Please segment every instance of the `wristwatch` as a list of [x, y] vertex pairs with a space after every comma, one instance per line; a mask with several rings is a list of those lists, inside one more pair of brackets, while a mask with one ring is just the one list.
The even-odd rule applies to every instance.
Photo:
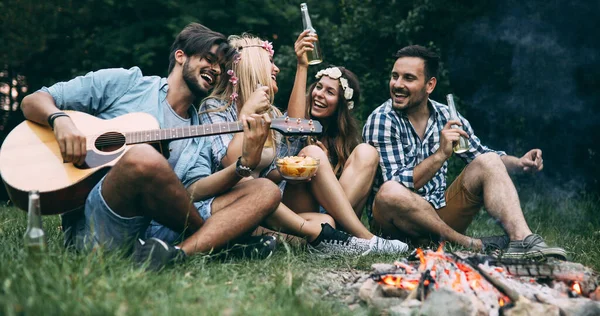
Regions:
[[243, 177], [249, 177], [251, 174], [253, 170], [252, 168], [242, 165], [241, 160], [242, 157], [240, 156], [237, 161], [236, 164], [235, 172], [238, 176]]

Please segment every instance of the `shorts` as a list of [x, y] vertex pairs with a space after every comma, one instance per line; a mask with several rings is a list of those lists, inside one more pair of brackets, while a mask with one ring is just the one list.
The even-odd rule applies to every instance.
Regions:
[[[174, 231], [159, 223], [153, 220], [146, 231], [145, 238], [157, 238], [171, 244], [177, 244], [184, 240], [184, 236], [183, 232], [178, 232]], [[198, 202], [194, 202], [199, 214], [204, 221], [208, 220], [211, 216], [212, 202], [214, 201], [214, 197]]]
[[483, 205], [483, 197], [472, 193], [463, 185], [462, 181], [464, 170], [446, 190], [445, 194], [446, 206], [436, 210], [441, 219], [449, 226], [460, 233], [464, 233], [475, 217]]
[[[107, 204], [102, 195], [103, 178], [92, 190], [88, 195], [84, 209], [62, 215], [62, 224], [65, 235], [65, 247], [73, 246], [78, 250], [90, 250], [102, 245], [107, 250], [123, 249], [126, 251], [130, 251], [136, 238], [143, 238], [156, 237], [168, 242], [174, 242], [181, 234], [171, 230], [145, 216], [124, 217], [114, 212]], [[211, 207], [213, 198], [194, 203], [201, 217], [206, 221], [211, 215]]]

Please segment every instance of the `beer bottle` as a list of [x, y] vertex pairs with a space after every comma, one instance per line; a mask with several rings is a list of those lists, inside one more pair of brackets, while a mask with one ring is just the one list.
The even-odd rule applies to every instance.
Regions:
[[[318, 64], [322, 62], [322, 55], [318, 39], [317, 41], [313, 42], [314, 48], [312, 51], [307, 51], [307, 57], [309, 65], [314, 65]], [[306, 3], [301, 3], [300, 7], [301, 9], [302, 18], [304, 30], [309, 30], [309, 34], [316, 36], [317, 34], [316, 30], [313, 28]]]
[[46, 246], [45, 234], [42, 227], [42, 220], [40, 206], [40, 196], [38, 190], [29, 191], [28, 219], [28, 225], [24, 237], [24, 244], [27, 251], [32, 254], [40, 253], [46, 250], [47, 244]]
[[[453, 151], [458, 154], [465, 152], [469, 149], [469, 142], [464, 136], [460, 136], [459, 141], [455, 142], [453, 147]], [[454, 99], [452, 94], [447, 94], [447, 101], [450, 114], [450, 120], [460, 120], [455, 106]], [[450, 127], [455, 128], [462, 129], [461, 126], [453, 125]]]

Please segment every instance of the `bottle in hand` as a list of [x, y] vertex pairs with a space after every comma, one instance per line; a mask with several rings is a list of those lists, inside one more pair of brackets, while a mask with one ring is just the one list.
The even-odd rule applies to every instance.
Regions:
[[30, 191], [29, 194], [28, 217], [28, 225], [24, 237], [24, 244], [28, 253], [35, 254], [45, 251], [47, 246], [46, 241], [45, 234], [42, 227], [42, 219], [40, 207], [40, 196], [38, 191]]
[[[309, 65], [315, 65], [321, 63], [323, 60], [321, 51], [318, 39], [317, 41], [313, 42], [314, 48], [312, 51], [307, 51], [307, 57]], [[302, 3], [300, 5], [304, 30], [310, 30], [309, 34], [312, 35], [317, 36], [317, 31], [313, 28], [306, 3]]]
[[[464, 137], [460, 136], [459, 140], [455, 143], [453, 147], [453, 151], [458, 154], [465, 152], [469, 149], [469, 144], [468, 140]], [[449, 109], [450, 115], [450, 120], [460, 120], [455, 106], [454, 99], [452, 94], [447, 94], [447, 101]], [[461, 127], [456, 125], [452, 125], [452, 128], [457, 128], [462, 129]]]

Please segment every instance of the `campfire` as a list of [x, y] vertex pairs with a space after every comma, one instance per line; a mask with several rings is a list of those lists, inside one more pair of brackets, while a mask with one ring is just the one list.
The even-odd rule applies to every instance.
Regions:
[[[420, 308], [421, 314], [438, 313], [448, 314], [448, 310], [457, 309], [469, 309], [464, 313], [475, 315], [509, 315], [546, 314], [551, 315], [568, 314], [577, 314], [579, 309], [588, 311], [592, 308], [600, 313], [600, 303], [594, 301], [599, 299], [598, 276], [594, 271], [580, 264], [549, 259], [507, 259], [479, 254], [453, 253], [445, 253], [442, 244], [437, 251], [417, 249], [415, 254], [407, 260], [389, 265], [380, 264], [373, 267], [377, 270], [362, 285], [359, 296], [370, 304], [378, 300], [387, 302], [384, 307], [396, 306], [395, 309], [405, 309], [408, 314], [416, 308]], [[423, 310], [434, 305], [438, 306], [433, 310]]]

